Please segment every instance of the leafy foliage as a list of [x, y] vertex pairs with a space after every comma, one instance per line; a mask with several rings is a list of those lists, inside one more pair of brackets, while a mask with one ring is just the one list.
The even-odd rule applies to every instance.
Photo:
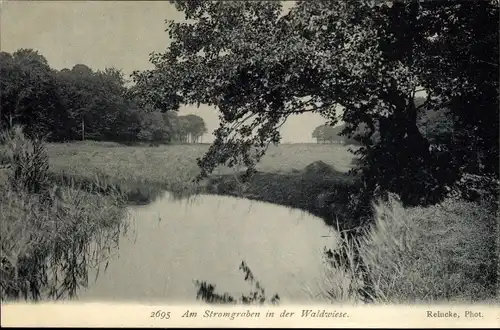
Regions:
[[[467, 144], [482, 154], [483, 171], [498, 173], [498, 123], [487, 123], [484, 118], [498, 118], [498, 3], [489, 1], [467, 2], [338, 0], [334, 1], [300, 1], [287, 13], [283, 13], [279, 2], [172, 1], [185, 15], [187, 22], [168, 22], [168, 31], [172, 42], [164, 54], [153, 53], [150, 60], [155, 69], [135, 73], [136, 91], [145, 100], [163, 111], [174, 110], [182, 104], [205, 104], [217, 106], [222, 124], [215, 132], [215, 140], [208, 152], [199, 162], [202, 172], [200, 177], [206, 176], [219, 164], [233, 165], [241, 161], [250, 174], [269, 145], [280, 141], [279, 128], [289, 116], [309, 112], [320, 113], [332, 127], [341, 119], [347, 124], [343, 132], [348, 138], [355, 137], [363, 145], [356, 152], [360, 157], [360, 167], [366, 192], [378, 194], [391, 191], [400, 195], [405, 204], [435, 203], [445, 196], [447, 187], [457, 180], [472, 157], [460, 146], [465, 137], [438, 148], [433, 147], [417, 126], [418, 112], [447, 108], [453, 115], [453, 128], [478, 137]], [[414, 101], [417, 92], [423, 90], [427, 96], [425, 102], [417, 107]], [[471, 108], [481, 109], [481, 115], [473, 117]], [[459, 32], [466, 31], [462, 39]]]
[[54, 76], [45, 58], [36, 51], [25, 49], [20, 49], [12, 54], [4, 53], [0, 57], [0, 129], [8, 124], [12, 127], [15, 123], [26, 127], [28, 135], [53, 133], [53, 138], [60, 138], [59, 134], [64, 128], [64, 123], [67, 117], [63, 106], [58, 97], [57, 84]]
[[198, 141], [201, 137], [203, 134], [207, 133], [207, 131], [204, 120], [200, 117], [195, 115], [188, 115], [184, 117], [186, 122], [185, 126], [182, 131], [182, 132], [190, 137], [191, 142]]

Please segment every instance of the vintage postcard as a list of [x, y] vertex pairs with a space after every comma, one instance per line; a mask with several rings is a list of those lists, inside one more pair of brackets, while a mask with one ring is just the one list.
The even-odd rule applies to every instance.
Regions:
[[299, 1], [1, 1], [0, 41], [0, 213], [2, 326], [310, 327], [500, 327], [499, 276], [499, 13], [500, 1], [363, 0]]

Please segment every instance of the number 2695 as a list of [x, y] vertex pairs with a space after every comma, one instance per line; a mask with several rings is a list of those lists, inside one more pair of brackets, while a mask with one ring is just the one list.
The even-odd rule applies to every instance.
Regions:
[[166, 312], [161, 310], [159, 310], [155, 312], [154, 311], [152, 312], [151, 313], [150, 317], [153, 318], [166, 319], [170, 319], [170, 312]]

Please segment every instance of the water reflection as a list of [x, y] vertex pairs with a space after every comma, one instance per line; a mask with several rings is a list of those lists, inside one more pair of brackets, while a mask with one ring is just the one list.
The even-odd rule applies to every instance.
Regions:
[[101, 271], [96, 281], [90, 276], [89, 288], [80, 291], [79, 300], [134, 301], [154, 301], [182, 303], [192, 303], [196, 301], [196, 286], [192, 283], [195, 279], [216, 285], [216, 292], [226, 292], [238, 296], [251, 290], [242, 273], [238, 268], [243, 260], [248, 264], [257, 280], [263, 285], [268, 296], [279, 293], [282, 302], [303, 302], [314, 300], [314, 296], [325, 292], [320, 283], [324, 283], [325, 269], [322, 252], [324, 247], [332, 248], [337, 236], [321, 219], [304, 212], [266, 203], [236, 198], [211, 195], [203, 195], [175, 201], [168, 193], [161, 198], [149, 205], [129, 208], [133, 221], [127, 235], [120, 242], [120, 248], [110, 261], [106, 272]]

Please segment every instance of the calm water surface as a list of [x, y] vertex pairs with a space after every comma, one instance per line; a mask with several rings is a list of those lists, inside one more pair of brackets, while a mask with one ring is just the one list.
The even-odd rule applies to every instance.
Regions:
[[323, 248], [333, 248], [337, 236], [321, 219], [301, 211], [266, 203], [237, 198], [211, 195], [200, 195], [190, 199], [175, 200], [168, 194], [149, 205], [129, 208], [132, 219], [131, 227], [120, 242], [120, 247], [114, 254], [105, 273], [102, 268], [95, 282], [95, 271], [89, 278], [89, 287], [80, 292], [78, 300], [192, 303], [196, 302], [196, 287], [192, 281], [196, 279], [214, 284], [218, 293], [227, 292], [236, 296], [242, 293], [249, 293], [252, 288], [249, 283], [244, 281], [244, 274], [238, 267], [244, 259], [270, 298], [275, 293], [279, 294], [282, 302], [295, 302], [299, 303], [321, 299], [316, 296], [324, 292], [325, 265], [323, 259]]

